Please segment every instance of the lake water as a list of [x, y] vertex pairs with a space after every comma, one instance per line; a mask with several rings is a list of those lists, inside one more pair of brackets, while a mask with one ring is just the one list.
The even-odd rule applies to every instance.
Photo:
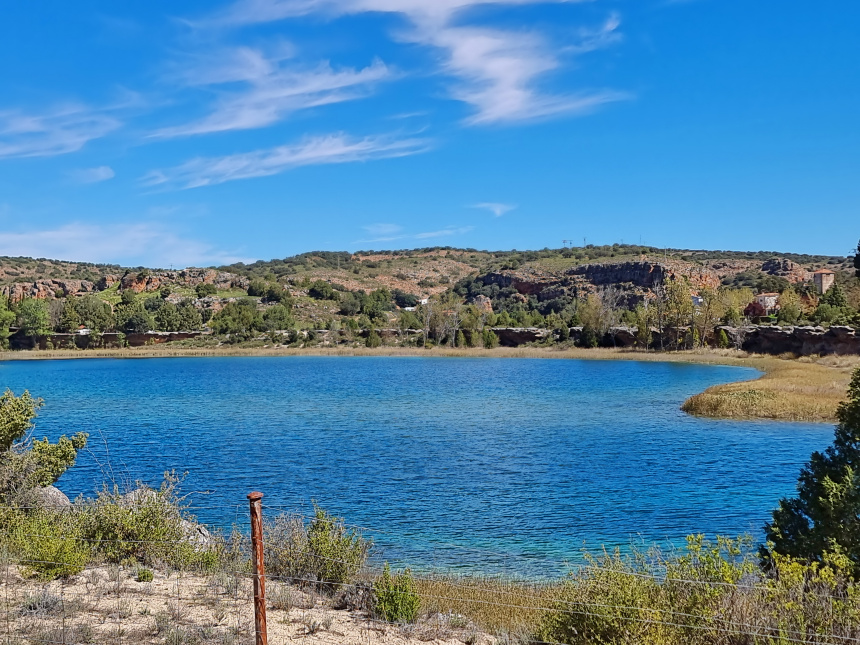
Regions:
[[312, 500], [356, 525], [366, 526], [388, 560], [415, 566], [527, 575], [557, 575], [587, 547], [626, 546], [635, 541], [680, 544], [689, 533], [761, 536], [761, 528], [780, 497], [793, 492], [800, 465], [832, 439], [831, 425], [704, 420], [687, 416], [678, 409], [685, 398], [714, 384], [756, 377], [754, 370], [730, 367], [641, 362], [523, 359], [360, 357], [226, 357], [222, 358], [102, 359], [0, 362], [0, 385], [19, 393], [25, 389], [47, 401], [38, 420], [36, 436], [90, 432], [90, 449], [58, 484], [69, 496], [92, 493], [106, 478], [122, 485], [138, 480], [157, 485], [166, 469], [188, 472], [184, 490], [209, 492], [192, 496], [196, 514], [206, 522], [225, 527], [245, 523], [248, 491], [263, 490], [268, 515], [282, 508], [308, 511]]

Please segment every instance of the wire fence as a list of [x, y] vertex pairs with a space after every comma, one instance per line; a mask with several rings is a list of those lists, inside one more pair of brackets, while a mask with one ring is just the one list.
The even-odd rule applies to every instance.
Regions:
[[[601, 574], [678, 586], [695, 595], [719, 590], [724, 600], [718, 610], [705, 613], [680, 603], [673, 607], [648, 605], [648, 598], [609, 593], [599, 598], [567, 594], [561, 581], [524, 583], [513, 579], [453, 576], [448, 572], [421, 572], [413, 576], [425, 613], [414, 625], [391, 625], [372, 612], [374, 571], [363, 570], [354, 580], [337, 585], [337, 596], [316, 577], [272, 572], [265, 576], [268, 643], [283, 643], [300, 640], [316, 643], [405, 643], [432, 640], [469, 643], [513, 641], [562, 645], [561, 641], [535, 639], [533, 628], [529, 634], [493, 627], [493, 616], [512, 626], [521, 617], [524, 631], [549, 617], [576, 617], [581, 628], [597, 629], [607, 625], [619, 631], [619, 643], [633, 643], [638, 630], [673, 630], [695, 642], [731, 645], [756, 643], [828, 645], [860, 643], [860, 597], [808, 588], [803, 591], [816, 596], [817, 620], [803, 624], [766, 612], [749, 612], [749, 606], [775, 607], [772, 588], [746, 581], [736, 583], [676, 577], [589, 565], [578, 571], [596, 581]], [[64, 558], [31, 559], [4, 552], [2, 562], [3, 643], [76, 643], [259, 644], [259, 628], [255, 624], [255, 579], [249, 537], [241, 534], [237, 551], [241, 554], [206, 570], [167, 564], [148, 568], [128, 561], [121, 564], [91, 564], [78, 574], [46, 581], [32, 576], [34, 572], [77, 564]], [[179, 551], [189, 540], [142, 540], [54, 535], [17, 531], [17, 539], [85, 543], [93, 548], [113, 544], [146, 544]], [[446, 548], [460, 549], [466, 559], [499, 552], [466, 544], [445, 543]], [[236, 525], [247, 525], [247, 507], [234, 506]], [[371, 527], [346, 524], [347, 528], [369, 535], [386, 533]], [[342, 565], [350, 562], [315, 552], [314, 558]], [[262, 510], [271, 514], [287, 511], [283, 507], [265, 506]], [[576, 633], [563, 642], [586, 643]], [[0, 545], [10, 531], [0, 526]], [[310, 522], [312, 516], [293, 514]]]

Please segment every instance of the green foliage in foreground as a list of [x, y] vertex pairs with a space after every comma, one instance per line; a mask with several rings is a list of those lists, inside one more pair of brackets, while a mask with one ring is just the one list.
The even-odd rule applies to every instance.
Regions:
[[823, 564], [828, 558], [844, 558], [849, 562], [853, 576], [860, 575], [860, 373], [860, 372], [858, 367], [848, 388], [848, 401], [841, 403], [837, 411], [838, 423], [833, 444], [822, 453], [815, 452], [799, 476], [797, 497], [781, 500], [778, 509], [773, 512], [773, 521], [766, 527], [768, 544], [762, 551], [765, 566], [777, 554]]
[[416, 590], [415, 581], [410, 570], [406, 568], [403, 572], [392, 574], [387, 562], [381, 575], [373, 584], [373, 603], [374, 613], [383, 620], [393, 623], [412, 623], [417, 619], [420, 606], [420, 598]]
[[142, 487], [125, 495], [104, 490], [96, 499], [77, 501], [68, 509], [41, 508], [27, 509], [0, 506], [0, 548], [22, 563], [29, 574], [46, 580], [78, 574], [87, 564], [105, 562], [121, 564], [169, 567], [185, 570], [211, 571], [227, 556], [226, 545], [222, 539], [213, 538], [210, 544], [195, 544], [189, 539], [188, 527], [194, 525], [194, 518], [185, 513], [180, 499], [176, 494], [176, 477], [168, 476], [159, 490]]
[[316, 505], [314, 516], [309, 523], [300, 515], [282, 514], [267, 522], [264, 532], [266, 536], [265, 547], [265, 558], [267, 570], [271, 576], [286, 578], [288, 582], [300, 585], [314, 585], [325, 588], [331, 588], [352, 582], [365, 564], [372, 546], [358, 531], [346, 528], [341, 518], [334, 517]]
[[36, 488], [52, 485], [75, 462], [78, 452], [86, 446], [87, 434], [79, 432], [70, 438], [63, 434], [55, 444], [47, 440], [32, 440], [30, 436], [38, 410], [42, 405], [42, 400], [34, 398], [26, 391], [17, 398], [9, 389], [0, 396], [0, 502], [8, 504], [26, 504], [31, 491]]
[[772, 577], [763, 577], [756, 565], [751, 540], [718, 538], [715, 544], [692, 535], [685, 555], [667, 559], [658, 552], [640, 553], [625, 558], [617, 552], [591, 559], [590, 565], [575, 574], [558, 590], [551, 613], [544, 615], [537, 629], [538, 640], [577, 645], [732, 645], [737, 644], [786, 645], [793, 642], [833, 644], [855, 639], [860, 631], [860, 591], [851, 577], [847, 561], [830, 559], [822, 563], [807, 564], [776, 555]]

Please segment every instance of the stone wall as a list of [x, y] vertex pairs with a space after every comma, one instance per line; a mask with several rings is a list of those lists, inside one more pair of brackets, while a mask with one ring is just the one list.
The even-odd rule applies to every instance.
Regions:
[[732, 344], [740, 346], [743, 350], [755, 353], [777, 354], [790, 353], [798, 355], [860, 354], [860, 336], [852, 327], [842, 326], [832, 326], [828, 329], [818, 326], [787, 326], [755, 325], [740, 328], [724, 327], [717, 328], [724, 330]]

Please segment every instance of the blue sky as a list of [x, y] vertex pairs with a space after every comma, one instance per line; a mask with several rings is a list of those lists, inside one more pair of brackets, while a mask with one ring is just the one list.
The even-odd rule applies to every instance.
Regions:
[[137, 3], [52, 1], [6, 3], [0, 28], [0, 254], [178, 267], [280, 257], [310, 250], [390, 249], [442, 245], [495, 249], [559, 247], [565, 239], [591, 243], [635, 242], [671, 247], [745, 249], [847, 254], [860, 234], [860, 38], [860, 3], [843, 0], [824, 3], [724, 0], [238, 0], [232, 3], [151, 1]]

